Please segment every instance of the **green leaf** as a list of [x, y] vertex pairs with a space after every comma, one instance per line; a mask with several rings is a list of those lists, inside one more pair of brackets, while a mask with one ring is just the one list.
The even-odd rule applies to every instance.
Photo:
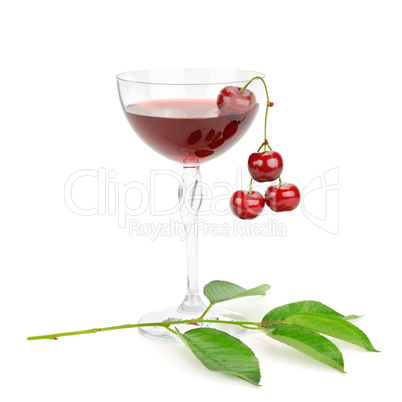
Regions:
[[342, 317], [344, 320], [351, 320], [360, 318], [363, 316], [353, 315], [350, 315]]
[[286, 321], [333, 337], [355, 344], [369, 351], [379, 352], [373, 346], [368, 338], [363, 331], [353, 324], [341, 318], [318, 313], [299, 313], [286, 318]]
[[259, 385], [261, 377], [259, 366], [259, 362], [253, 351], [240, 340], [222, 331], [210, 328], [197, 328], [188, 331], [182, 334], [176, 329], [176, 331], [181, 339], [190, 349], [205, 367], [213, 371], [222, 372], [236, 376], [255, 385]]
[[268, 332], [267, 335], [300, 351], [344, 373], [344, 363], [342, 354], [335, 344], [325, 337], [309, 329], [291, 324], [282, 324], [271, 332]]
[[[283, 305], [273, 309], [270, 311], [263, 317], [262, 322], [279, 321], [283, 321], [288, 317], [296, 314], [304, 312], [319, 313], [337, 317], [342, 318], [346, 317], [331, 308], [317, 301], [307, 300]], [[267, 328], [274, 328], [281, 324], [265, 324], [264, 327]], [[349, 316], [355, 318], [358, 316]]]
[[244, 288], [230, 282], [224, 281], [215, 280], [205, 285], [204, 290], [204, 294], [212, 304], [248, 296], [252, 296], [265, 295], [267, 290], [270, 289], [270, 285], [266, 284], [261, 285], [257, 287], [247, 290]]

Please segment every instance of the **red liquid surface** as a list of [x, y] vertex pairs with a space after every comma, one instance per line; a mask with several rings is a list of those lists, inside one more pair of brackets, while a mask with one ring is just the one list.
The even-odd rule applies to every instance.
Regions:
[[216, 104], [216, 100], [202, 99], [180, 99], [178, 100], [162, 100], [146, 102], [127, 106], [125, 112], [127, 119], [134, 130], [142, 140], [157, 152], [170, 159], [183, 164], [198, 164], [214, 158], [220, 155], [237, 143], [251, 125], [258, 111], [258, 103], [248, 113], [232, 114], [225, 114], [219, 111]]

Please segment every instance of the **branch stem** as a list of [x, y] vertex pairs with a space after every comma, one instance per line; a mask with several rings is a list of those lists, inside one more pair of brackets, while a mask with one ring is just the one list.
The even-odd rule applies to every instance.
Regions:
[[[198, 319], [184, 320], [161, 322], [147, 323], [129, 324], [117, 326], [101, 328], [97, 328], [79, 331], [58, 333], [45, 335], [35, 336], [28, 337], [27, 340], [39, 340], [44, 339], [55, 340], [61, 337], [95, 333], [100, 332], [123, 329], [144, 327], [157, 326], [163, 327], [170, 331], [169, 326], [173, 325], [188, 324], [203, 323], [226, 324], [237, 325], [249, 329], [260, 329], [262, 323], [256, 322], [238, 321], [211, 320], [199, 318]], [[272, 323], [278, 323], [282, 321], [273, 321]]]
[[198, 319], [203, 319], [209, 310], [213, 307], [214, 303], [210, 303], [208, 307], [206, 309]]

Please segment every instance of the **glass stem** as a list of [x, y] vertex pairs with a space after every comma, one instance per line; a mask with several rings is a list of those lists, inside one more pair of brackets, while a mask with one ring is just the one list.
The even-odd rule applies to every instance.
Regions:
[[182, 313], [191, 314], [202, 313], [206, 307], [201, 298], [198, 292], [198, 241], [197, 224], [198, 212], [200, 208], [202, 200], [201, 175], [199, 166], [192, 166], [190, 167], [184, 166], [183, 171], [182, 182], [179, 188], [180, 211], [185, 232], [186, 237], [187, 259], [187, 292], [186, 296], [177, 310]]

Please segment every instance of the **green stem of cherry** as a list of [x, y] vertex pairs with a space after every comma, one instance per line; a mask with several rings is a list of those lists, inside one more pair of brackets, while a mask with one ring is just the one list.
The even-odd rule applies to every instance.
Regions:
[[[263, 146], [264, 148], [264, 153], [267, 149], [267, 146], [272, 152], [272, 149], [267, 139], [267, 122], [268, 112], [269, 108], [273, 106], [273, 104], [270, 100], [268, 92], [268, 89], [264, 79], [261, 77], [257, 76], [255, 77], [254, 77], [242, 88], [240, 92], [244, 93], [245, 90], [251, 83], [252, 82], [257, 79], [261, 80], [264, 86], [266, 94], [267, 102], [265, 114], [264, 135], [264, 141], [257, 151], [258, 152], [260, 151]], [[249, 189], [249, 194], [252, 194], [252, 184], [253, 180], [251, 177]], [[279, 185], [282, 185], [282, 181], [280, 175], [279, 178]]]
[[250, 181], [249, 189], [248, 193], [251, 194], [252, 194], [252, 187], [253, 179], [251, 176]]
[[264, 143], [265, 141], [264, 147], [264, 151], [266, 151], [267, 145], [270, 150], [272, 150], [268, 143], [267, 138], [267, 120], [269, 107], [273, 106], [273, 103], [270, 102], [267, 85], [262, 77], [257, 76], [253, 78], [241, 89], [241, 93], [243, 93], [248, 86], [249, 85], [256, 79], [257, 79], [261, 80], [265, 88], [266, 95], [267, 99], [267, 104], [265, 114], [264, 136]]
[[267, 139], [266, 141], [265, 139], [264, 141], [258, 149], [257, 152], [259, 152], [264, 145], [264, 149], [265, 151], [265, 146], [269, 146], [268, 147], [272, 152], [272, 149], [268, 143]]

